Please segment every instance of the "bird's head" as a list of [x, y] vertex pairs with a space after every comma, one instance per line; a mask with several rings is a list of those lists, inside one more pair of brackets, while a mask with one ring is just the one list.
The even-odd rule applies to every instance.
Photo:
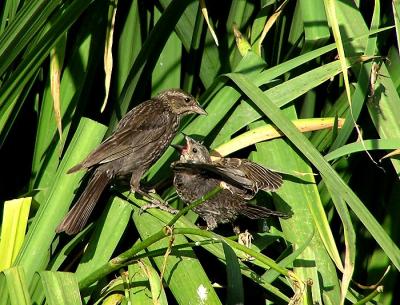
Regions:
[[186, 135], [185, 136], [185, 142], [186, 142], [184, 146], [178, 145], [172, 145], [174, 148], [180, 152], [180, 161], [186, 162], [197, 163], [210, 163], [211, 161], [210, 155], [208, 149], [203, 145], [201, 143]]
[[169, 108], [172, 112], [178, 115], [183, 115], [195, 113], [203, 115], [207, 114], [200, 106], [195, 98], [191, 95], [180, 89], [168, 89], [158, 94], [157, 98], [163, 101]]

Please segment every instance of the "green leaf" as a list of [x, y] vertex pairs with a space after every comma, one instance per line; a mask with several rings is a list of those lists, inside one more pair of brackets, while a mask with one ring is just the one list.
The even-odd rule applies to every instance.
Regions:
[[4, 203], [3, 215], [3, 219], [1, 227], [0, 252], [1, 253], [0, 262], [0, 271], [9, 268], [15, 260], [24, 240], [28, 219], [29, 212], [32, 198], [28, 196], [27, 198], [23, 198], [11, 200]]
[[[181, 60], [182, 46], [181, 42], [176, 34], [172, 32], [164, 46], [159, 57], [155, 66], [152, 73], [152, 96], [156, 95], [159, 91], [171, 88], [180, 88], [181, 72]], [[155, 22], [161, 17], [161, 13], [156, 9], [155, 12]]]
[[[168, 284], [168, 286], [179, 304], [188, 304], [194, 301], [205, 304], [221, 304], [202, 266], [191, 249], [186, 249], [185, 257], [169, 255], [164, 262], [164, 257], [153, 258], [160, 272], [165, 268], [164, 279]], [[163, 227], [163, 223], [147, 213], [137, 216], [138, 210], [136, 207], [133, 219], [142, 239], [145, 239]], [[164, 248], [168, 246], [168, 238], [151, 245], [148, 250], [154, 250], [160, 248]], [[187, 243], [186, 238], [180, 235], [172, 236], [174, 245]]]
[[[34, 152], [33, 153], [31, 188], [46, 189], [51, 185], [59, 164], [59, 159], [62, 152], [57, 134], [53, 108], [53, 100], [50, 91], [49, 83], [47, 83], [44, 93], [40, 111]], [[63, 124], [63, 132], [65, 139], [68, 135], [72, 122], [71, 120], [80, 101], [80, 97], [87, 83], [87, 78], [90, 78], [90, 72], [92, 69], [89, 65], [89, 55], [91, 43], [93, 43], [92, 35], [89, 34], [89, 28], [82, 32], [74, 50], [70, 50], [72, 54], [69, 60], [65, 65], [61, 79], [60, 87], [61, 113]], [[34, 198], [40, 203], [46, 198], [47, 192], [45, 191], [40, 193]]]
[[28, 290], [29, 285], [22, 267], [15, 267], [4, 270], [0, 274], [0, 292], [0, 298], [5, 305], [8, 299], [8, 304], [15, 305], [31, 305], [31, 299]]
[[118, 198], [113, 198], [106, 207], [100, 218], [97, 222], [93, 233], [91, 237], [85, 253], [81, 259], [76, 272], [77, 279], [80, 280], [86, 276], [89, 272], [98, 266], [108, 262], [115, 250], [122, 237], [123, 234], [131, 217], [132, 207], [129, 203], [123, 201]]
[[353, 153], [360, 152], [365, 152], [365, 149], [370, 150], [387, 150], [396, 149], [400, 147], [400, 139], [396, 138], [390, 139], [378, 139], [364, 140], [364, 145], [360, 142], [351, 143], [343, 146], [325, 155], [324, 157], [327, 161], [331, 161], [344, 156], [349, 155]]
[[[355, 233], [348, 209], [346, 204], [341, 198], [340, 194], [336, 193], [332, 190], [330, 190], [331, 196], [343, 224], [345, 244], [345, 254], [343, 274], [341, 286], [341, 297], [340, 304], [344, 304], [345, 302], [350, 283], [352, 278], [355, 266], [356, 248], [356, 237]], [[329, 180], [324, 179], [327, 183], [328, 191], [329, 189]]]
[[82, 160], [92, 149], [98, 145], [103, 137], [106, 128], [102, 125], [87, 119], [82, 120], [60, 165], [50, 187], [47, 198], [40, 206], [29, 229], [21, 250], [14, 264], [24, 266], [29, 283], [35, 272], [44, 269], [48, 262], [48, 250], [56, 234], [55, 229], [67, 211], [74, 197], [74, 191], [78, 185], [83, 173], [67, 175], [67, 170]]
[[[15, 100], [32, 77], [36, 75], [38, 69], [58, 40], [75, 21], [78, 17], [86, 8], [90, 4], [91, 0], [79, 1], [74, 0], [65, 9], [64, 14], [58, 15], [52, 26], [37, 42], [29, 51], [19, 63], [12, 75], [4, 82], [0, 88], [0, 114], [3, 114], [4, 108], [7, 105], [9, 100]], [[8, 56], [7, 54], [2, 56]], [[0, 54], [2, 54], [1, 49]]]
[[324, 179], [329, 179], [332, 189], [336, 192], [342, 194], [342, 197], [354, 212], [374, 238], [386, 253], [398, 270], [400, 270], [400, 250], [393, 242], [378, 222], [344, 181], [340, 177], [336, 172], [323, 158], [319, 153], [311, 144], [305, 136], [297, 131], [292, 123], [286, 119], [277, 107], [264, 95], [260, 89], [253, 84], [243, 75], [233, 74], [226, 75], [233, 80], [239, 87], [267, 116], [288, 138], [319, 171]]
[[330, 37], [330, 33], [328, 25], [328, 21], [325, 13], [325, 9], [322, 1], [304, 0], [298, 2], [301, 12], [304, 30], [304, 36], [305, 41], [303, 49], [303, 53], [306, 50], [312, 50], [319, 46], [324, 44]]
[[146, 78], [147, 73], [152, 71], [160, 54], [159, 52], [153, 52], [151, 50], [162, 49], [174, 28], [179, 18], [192, 1], [181, 0], [177, 0], [171, 2], [158, 21], [152, 30], [149, 36], [144, 43], [128, 75], [120, 96], [119, 99], [118, 107], [113, 114], [110, 124], [112, 130], [122, 115], [126, 113], [131, 103], [133, 95], [139, 82], [142, 77]]
[[241, 272], [237, 256], [230, 246], [224, 243], [222, 243], [226, 261], [227, 279], [227, 299], [226, 304], [230, 305], [237, 304], [244, 304], [244, 293]]
[[47, 304], [52, 305], [80, 305], [82, 304], [80, 295], [79, 290], [78, 283], [74, 274], [72, 273], [55, 272], [49, 271], [43, 271], [39, 272], [41, 279], [42, 284], [44, 288], [46, 299]]
[[[370, 99], [369, 103], [367, 104], [369, 113], [376, 130], [382, 139], [390, 139], [388, 138], [396, 139], [400, 138], [400, 127], [398, 123], [400, 120], [400, 98], [393, 82], [389, 77], [378, 76], [375, 86], [375, 93]], [[392, 157], [391, 162], [398, 176], [400, 172], [400, 161]], [[385, 63], [382, 63], [379, 72], [380, 75], [388, 75], [388, 71]]]

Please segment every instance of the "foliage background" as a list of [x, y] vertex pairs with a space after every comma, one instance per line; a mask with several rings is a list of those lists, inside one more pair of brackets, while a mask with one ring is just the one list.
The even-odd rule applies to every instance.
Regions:
[[[301, 0], [284, 2], [271, 0], [251, 1], [188, 1], [184, 0], [134, 1], [45, 0], [29, 1], [6, 0], [1, 3], [0, 26], [0, 156], [2, 162], [0, 198], [3, 203], [0, 248], [0, 296], [1, 304], [79, 304], [83, 303], [126, 304], [284, 304], [288, 302], [310, 304], [395, 304], [399, 301], [398, 272], [400, 267], [399, 228], [396, 217], [399, 213], [399, 161], [396, 154], [379, 162], [380, 158], [400, 146], [400, 89], [398, 13], [400, 8], [398, 1]], [[84, 173], [65, 175], [67, 170], [86, 156], [113, 128], [120, 117], [129, 109], [163, 89], [178, 86], [195, 95], [210, 114], [206, 117], [192, 117], [183, 122], [181, 130], [202, 140], [214, 150], [252, 159], [264, 165], [286, 173], [284, 186], [275, 194], [259, 194], [256, 202], [294, 214], [289, 220], [241, 221], [241, 228], [249, 228], [254, 237], [253, 247], [247, 250], [235, 241], [229, 226], [219, 228], [215, 234], [196, 228], [196, 215], [190, 212], [175, 223], [173, 238], [162, 229], [173, 217], [159, 210], [137, 215], [143, 202], [133, 196], [127, 202], [119, 189], [113, 188], [103, 196], [91, 225], [75, 237], [55, 235], [54, 230], [84, 185]], [[178, 156], [170, 148], [144, 179], [151, 185], [158, 185], [158, 193], [176, 207], [182, 207], [171, 187], [170, 162]], [[266, 141], [256, 140], [263, 128], [271, 128], [271, 122], [281, 130], [285, 137]], [[326, 122], [328, 117], [334, 128], [301, 134], [290, 122], [295, 121], [308, 131]], [[233, 31], [234, 25], [244, 35], [236, 41]], [[242, 149], [237, 142], [239, 134], [247, 145]], [[339, 130], [336, 117], [347, 119]], [[251, 262], [243, 261], [247, 254], [255, 257]], [[212, 35], [213, 30], [218, 38], [218, 47]], [[180, 134], [174, 142], [183, 141]], [[380, 282], [388, 266], [390, 270]]]

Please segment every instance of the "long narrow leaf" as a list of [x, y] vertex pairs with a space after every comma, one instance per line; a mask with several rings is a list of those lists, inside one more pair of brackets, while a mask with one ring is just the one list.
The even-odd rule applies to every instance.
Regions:
[[[0, 275], [0, 285], [3, 284], [2, 286], [8, 291], [8, 299], [11, 305], [32, 305], [31, 300], [28, 289], [29, 285], [26, 278], [25, 273], [22, 267], [14, 267], [4, 270]], [[0, 291], [0, 296], [3, 303], [7, 300], [7, 295], [6, 291]]]
[[70, 273], [65, 273], [46, 271], [41, 271], [40, 275], [43, 287], [45, 292], [47, 304], [52, 305], [80, 305], [82, 304], [78, 287], [78, 283], [74, 274]]
[[68, 169], [82, 160], [101, 140], [105, 132], [105, 127], [99, 124], [89, 120], [83, 119], [60, 165], [49, 192], [46, 201], [41, 204], [30, 227], [20, 253], [14, 264], [24, 266], [29, 283], [35, 272], [44, 269], [48, 262], [48, 250], [56, 234], [55, 229], [65, 214], [74, 197], [74, 191], [83, 175], [83, 173], [67, 175], [66, 173]]
[[0, 254], [1, 252], [0, 263], [0, 271], [10, 267], [15, 260], [24, 240], [32, 197], [27, 197], [27, 198], [23, 198], [11, 200], [4, 203], [3, 218], [1, 225]]
[[259, 88], [247, 80], [245, 76], [238, 74], [229, 74], [228, 76], [232, 79], [247, 96], [253, 100], [256, 104], [288, 138], [312, 163], [321, 173], [325, 179], [329, 179], [334, 191], [342, 194], [343, 198], [361, 221], [377, 242], [385, 251], [395, 266], [400, 270], [400, 249], [397, 247], [378, 222], [344, 181], [340, 177], [336, 172], [323, 158], [319, 153], [309, 142], [307, 138], [296, 130], [294, 126], [281, 114], [279, 110], [262, 92]]

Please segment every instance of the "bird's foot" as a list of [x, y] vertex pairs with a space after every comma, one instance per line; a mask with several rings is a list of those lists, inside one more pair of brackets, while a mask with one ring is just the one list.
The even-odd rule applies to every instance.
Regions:
[[[241, 233], [238, 234], [238, 243], [248, 248], [251, 248], [252, 244], [253, 236], [250, 234], [246, 228], [245, 232]], [[253, 259], [255, 258], [249, 255], [245, 254], [244, 260], [247, 261], [255, 260]]]
[[[134, 191], [141, 195], [144, 199], [146, 199], [150, 201], [150, 203], [143, 205], [140, 209], [139, 214], [141, 214], [147, 210], [147, 209], [154, 208], [158, 208], [158, 209], [166, 211], [172, 214], [175, 214], [179, 212], [179, 211], [175, 209], [170, 207], [167, 202], [161, 199], [155, 192], [153, 193], [148, 193], [140, 189], [137, 189]], [[156, 199], [155, 195], [156, 196], [158, 197]]]
[[141, 185], [140, 188], [143, 192], [147, 193], [151, 193], [155, 194], [156, 192], [155, 188], [152, 186], [147, 185], [147, 186], [145, 185]]
[[161, 201], [153, 198], [153, 200], [149, 203], [141, 207], [139, 213], [140, 214], [144, 213], [147, 209], [154, 208], [155, 208], [168, 212], [172, 214], [176, 214], [180, 211], [169, 206], [168, 205], [165, 201]]

